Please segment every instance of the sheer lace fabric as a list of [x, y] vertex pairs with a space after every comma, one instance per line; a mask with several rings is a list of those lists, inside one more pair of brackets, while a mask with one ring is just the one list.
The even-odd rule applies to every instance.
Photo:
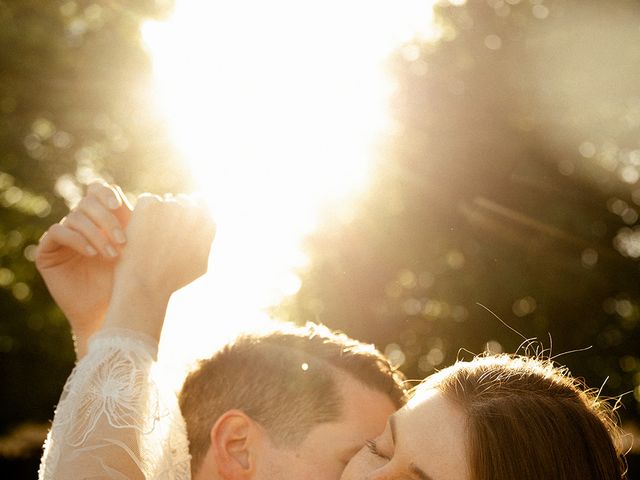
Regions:
[[40, 480], [83, 478], [190, 480], [190, 460], [185, 426], [174, 394], [153, 378], [152, 369], [157, 352], [157, 344], [151, 339], [139, 333], [122, 329], [110, 329], [94, 335], [90, 341], [87, 355], [78, 362], [66, 383], [54, 416], [53, 423], [45, 444], [39, 475]]

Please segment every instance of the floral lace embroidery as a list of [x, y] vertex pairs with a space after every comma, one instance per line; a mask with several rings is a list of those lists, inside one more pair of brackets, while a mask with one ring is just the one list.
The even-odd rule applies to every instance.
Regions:
[[91, 340], [88, 353], [76, 366], [66, 383], [55, 413], [53, 424], [46, 441], [39, 474], [40, 479], [68, 478], [69, 472], [75, 472], [74, 477], [81, 472], [89, 476], [103, 475], [109, 478], [135, 478], [171, 480], [190, 480], [190, 460], [184, 420], [180, 414], [175, 395], [165, 390], [152, 378], [151, 371], [157, 348], [153, 342], [134, 332], [119, 329], [98, 333]]

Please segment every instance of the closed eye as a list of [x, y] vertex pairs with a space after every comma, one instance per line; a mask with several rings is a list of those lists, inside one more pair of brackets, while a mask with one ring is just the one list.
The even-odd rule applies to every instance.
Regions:
[[365, 444], [370, 453], [381, 458], [388, 460], [391, 460], [387, 457], [379, 452], [377, 444], [375, 440], [366, 440]]

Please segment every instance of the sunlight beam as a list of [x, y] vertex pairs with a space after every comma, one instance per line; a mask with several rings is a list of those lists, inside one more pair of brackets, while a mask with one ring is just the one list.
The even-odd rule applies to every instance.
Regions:
[[389, 127], [385, 103], [394, 86], [382, 69], [384, 60], [395, 47], [415, 36], [434, 37], [431, 0], [396, 1], [328, 0], [311, 2], [240, 0], [232, 2], [178, 0], [175, 11], [167, 22], [147, 22], [142, 29], [143, 40], [153, 60], [158, 102], [169, 120], [176, 144], [183, 152], [215, 214], [219, 230], [211, 260], [210, 274], [202, 281], [198, 296], [185, 292], [177, 296], [168, 327], [176, 329], [173, 317], [181, 317], [181, 328], [196, 315], [209, 324], [214, 337], [235, 329], [253, 328], [261, 310], [296, 292], [300, 284], [292, 269], [306, 261], [300, 249], [300, 240], [315, 228], [319, 209], [329, 201], [349, 204], [359, 192], [365, 191], [375, 153], [375, 136]]

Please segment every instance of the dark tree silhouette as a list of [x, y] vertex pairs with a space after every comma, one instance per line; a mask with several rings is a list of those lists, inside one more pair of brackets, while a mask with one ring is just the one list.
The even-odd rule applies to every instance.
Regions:
[[[438, 42], [416, 40], [403, 46], [389, 63], [398, 85], [389, 107], [397, 124], [382, 143], [384, 155], [377, 168], [374, 184], [354, 214], [329, 216], [324, 228], [307, 240], [311, 266], [302, 272], [303, 287], [278, 313], [294, 320], [317, 320], [378, 344], [397, 360], [411, 378], [420, 378], [456, 359], [487, 350], [514, 352], [523, 342], [530, 353], [554, 355], [591, 346], [591, 350], [558, 357], [578, 376], [607, 395], [625, 395], [623, 417], [637, 420], [640, 397], [638, 227], [640, 139], [640, 4], [628, 0], [601, 2], [558, 0], [541, 2], [470, 0], [458, 7], [442, 1], [435, 12], [442, 33]], [[520, 333], [515, 333], [478, 303], [484, 305]]]

